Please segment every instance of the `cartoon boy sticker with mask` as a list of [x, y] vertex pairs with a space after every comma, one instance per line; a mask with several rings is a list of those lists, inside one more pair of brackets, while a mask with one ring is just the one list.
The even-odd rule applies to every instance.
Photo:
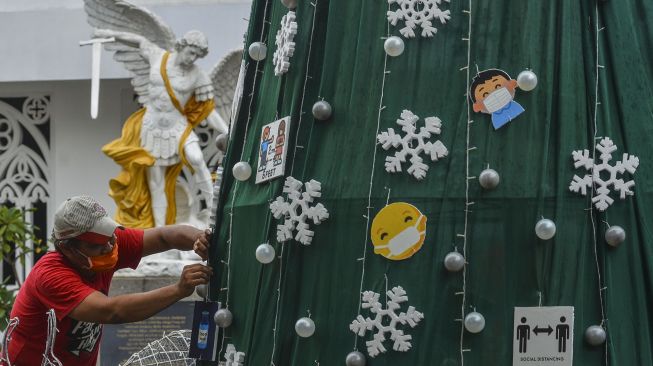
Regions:
[[371, 237], [374, 248], [374, 253], [379, 254], [391, 260], [401, 260], [409, 258], [422, 248], [424, 242], [427, 218], [415, 206], [402, 202], [397, 202], [385, 206], [375, 217], [372, 223], [371, 230]]
[[489, 69], [480, 72], [475, 76], [470, 87], [469, 94], [475, 112], [479, 112], [491, 114], [492, 122], [495, 129], [500, 128], [525, 111], [522, 106], [513, 100], [517, 86], [517, 81], [513, 79], [504, 71], [497, 69]]

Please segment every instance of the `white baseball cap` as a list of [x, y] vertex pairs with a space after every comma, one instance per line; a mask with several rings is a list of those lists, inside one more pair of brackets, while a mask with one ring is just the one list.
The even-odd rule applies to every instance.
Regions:
[[78, 237], [82, 240], [89, 242], [103, 245], [112, 237], [116, 229], [123, 227], [111, 218], [106, 211], [97, 200], [89, 196], [83, 195], [69, 198], [60, 205], [56, 211], [54, 217], [54, 221], [53, 234], [54, 238], [60, 240]]

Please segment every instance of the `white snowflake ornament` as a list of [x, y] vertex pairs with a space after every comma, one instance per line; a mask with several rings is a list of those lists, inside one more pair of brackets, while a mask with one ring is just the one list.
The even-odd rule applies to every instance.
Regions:
[[[373, 320], [371, 317], [364, 318], [360, 313], [354, 321], [350, 325], [350, 329], [360, 337], [364, 337], [368, 331], [372, 331], [376, 330], [372, 340], [366, 342], [367, 350], [370, 357], [374, 357], [387, 351], [383, 344], [386, 339], [386, 333], [390, 333], [390, 339], [394, 341], [393, 348], [395, 351], [406, 352], [412, 347], [410, 340], [412, 340], [412, 336], [404, 334], [403, 330], [396, 328], [399, 324], [403, 325], [407, 324], [413, 329], [424, 317], [423, 313], [416, 311], [413, 306], [409, 306], [406, 312], [396, 313], [401, 309], [401, 304], [408, 301], [405, 290], [400, 286], [393, 288], [386, 293], [389, 300], [385, 309], [379, 301], [380, 294], [370, 291], [365, 291], [362, 295], [362, 309], [370, 309], [371, 313], [376, 314]], [[388, 324], [384, 325], [384, 317], [390, 318]]]
[[233, 344], [228, 344], [226, 350], [225, 354], [225, 358], [226, 362], [223, 364], [226, 366], [243, 366], [245, 359], [245, 352], [238, 352]]
[[405, 163], [408, 155], [410, 155], [410, 165], [407, 170], [407, 173], [413, 175], [416, 179], [421, 180], [426, 176], [429, 166], [425, 164], [420, 156], [422, 153], [426, 153], [433, 162], [448, 155], [448, 151], [442, 142], [438, 140], [433, 142], [429, 141], [432, 135], [439, 135], [441, 131], [442, 123], [440, 119], [436, 117], [427, 117], [425, 120], [425, 126], [420, 128], [418, 133], [416, 123], [420, 118], [408, 110], [404, 110], [396, 122], [406, 134], [403, 136], [396, 134], [392, 127], [376, 136], [378, 141], [384, 150], [388, 150], [392, 147], [400, 149], [394, 155], [386, 157], [385, 167], [387, 172], [394, 173], [402, 171], [402, 163]]
[[[306, 220], [311, 219], [316, 226], [328, 218], [329, 214], [326, 208], [320, 203], [310, 207], [316, 197], [321, 197], [321, 183], [315, 180], [311, 180], [303, 184], [298, 180], [292, 177], [287, 177], [284, 185], [283, 192], [288, 194], [288, 202], [281, 196], [277, 197], [270, 205], [270, 209], [274, 217], [278, 219], [285, 216], [285, 222], [281, 224], [277, 225], [277, 241], [284, 242], [293, 238], [293, 231], [297, 231], [294, 239], [305, 245], [310, 245], [314, 234], [309, 228], [309, 224]], [[302, 185], [306, 187], [302, 193]]]
[[[603, 137], [595, 147], [601, 153], [599, 157], [601, 162], [597, 163], [588, 150], [577, 150], [572, 152], [575, 168], [583, 167], [592, 174], [587, 174], [582, 177], [574, 175], [569, 187], [570, 191], [586, 196], [588, 188], [591, 189], [593, 183], [596, 188], [595, 194], [592, 200], [596, 208], [604, 212], [614, 201], [609, 195], [612, 191], [608, 188], [612, 186], [614, 190], [620, 192], [620, 198], [624, 200], [627, 195], [634, 195], [634, 192], [629, 189], [635, 185], [633, 180], [626, 181], [616, 177], [626, 171], [633, 175], [639, 164], [639, 158], [635, 156], [624, 153], [621, 161], [618, 161], [611, 165], [612, 153], [617, 150], [617, 147], [609, 137]], [[601, 172], [605, 172], [604, 176], [609, 175], [607, 179], [601, 176]]]
[[398, 22], [403, 20], [405, 27], [400, 29], [400, 33], [407, 38], [416, 38], [415, 30], [418, 26], [422, 28], [421, 37], [432, 37], [436, 34], [437, 30], [430, 21], [438, 19], [443, 26], [450, 18], [450, 10], [441, 10], [439, 6], [445, 1], [450, 4], [450, 0], [388, 0], [389, 5], [395, 3], [400, 7], [395, 10], [389, 10], [387, 13], [387, 20], [395, 27]]
[[294, 55], [295, 47], [294, 37], [297, 33], [298, 26], [296, 20], [296, 15], [294, 11], [290, 11], [285, 15], [284, 15], [281, 21], [281, 26], [276, 35], [276, 39], [275, 43], [277, 47], [273, 57], [273, 64], [275, 67], [275, 75], [279, 76], [287, 72], [290, 66], [290, 58]]

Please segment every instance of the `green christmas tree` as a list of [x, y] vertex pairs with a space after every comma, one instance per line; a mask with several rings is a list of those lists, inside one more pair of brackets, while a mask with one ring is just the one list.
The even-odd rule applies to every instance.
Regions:
[[[653, 5], [644, 0], [600, 1], [527, 1], [297, 0], [254, 0], [245, 46], [261, 42], [267, 46], [265, 57], [258, 62], [245, 52], [242, 101], [235, 112], [218, 209], [212, 264], [217, 271], [211, 289], [212, 298], [232, 311], [234, 322], [224, 330], [221, 353], [231, 344], [246, 354], [245, 365], [344, 365], [347, 355], [358, 350], [370, 365], [511, 365], [518, 336], [515, 307], [573, 306], [574, 317], [565, 353], [552, 348], [551, 357], [573, 357], [573, 365], [653, 365], [651, 299], [653, 276], [650, 176], [653, 171], [646, 162], [650, 149], [653, 83], [650, 66], [653, 33], [646, 20], [653, 17]], [[537, 87], [530, 91], [527, 77], [513, 99], [526, 110], [495, 130], [490, 114], [474, 112], [493, 109], [492, 103], [481, 104], [468, 87], [483, 70], [497, 68], [515, 77], [528, 68], [538, 77]], [[255, 178], [260, 163], [263, 127], [288, 115], [290, 123], [284, 141], [288, 148], [283, 176], [256, 185]], [[295, 178], [298, 190], [320, 191], [307, 206], [314, 218], [300, 237], [281, 208], [295, 193], [283, 192], [287, 177]], [[377, 301], [400, 318], [395, 327], [402, 333], [380, 332], [365, 320], [376, 316], [366, 305]], [[399, 221], [407, 235], [375, 229], [375, 219], [387, 207], [386, 216]], [[530, 339], [565, 337], [553, 324], [530, 324]], [[617, 185], [604, 187], [591, 178], [593, 162], [600, 163], [604, 150], [611, 150], [610, 168], [597, 173], [600, 179]], [[555, 235], [547, 241], [538, 237], [534, 228], [543, 217], [555, 223]], [[620, 225], [627, 239], [617, 247], [606, 245], [606, 229]], [[590, 346], [584, 332], [596, 324], [607, 333], [607, 341]], [[481, 172], [491, 168], [501, 180], [493, 190], [479, 185]], [[241, 161], [252, 166], [252, 176], [244, 181], [235, 180], [231, 169]], [[465, 260], [460, 272], [444, 268], [445, 256], [458, 252]], [[298, 319], [311, 318], [316, 332], [301, 338], [295, 330]], [[256, 249], [266, 242], [276, 251], [268, 264], [257, 262]], [[313, 116], [313, 105], [323, 100], [333, 108], [330, 116], [320, 107]], [[477, 319], [463, 320], [474, 311], [484, 316], [484, 328]], [[328, 213], [328, 218], [311, 211], [320, 203]], [[606, 136], [617, 148], [613, 151], [600, 144]], [[406, 137], [405, 126], [415, 125], [415, 136]], [[279, 225], [294, 238], [287, 240], [278, 234]], [[541, 238], [553, 234], [550, 226], [538, 232]], [[376, 333], [384, 334], [385, 340], [371, 345]], [[418, 211], [394, 209], [402, 202]], [[406, 148], [417, 155], [394, 155]], [[577, 193], [569, 189], [577, 174]]]

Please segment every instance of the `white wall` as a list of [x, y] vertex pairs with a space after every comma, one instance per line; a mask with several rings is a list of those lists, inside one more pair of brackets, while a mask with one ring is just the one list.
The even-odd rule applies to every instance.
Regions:
[[[91, 54], [90, 47], [79, 47], [79, 41], [90, 39], [93, 30], [86, 22], [86, 14], [82, 8], [83, 0], [0, 0], [0, 78], [0, 82], [16, 81], [71, 80], [86, 79], [90, 77]], [[197, 29], [205, 33], [209, 40], [209, 55], [197, 63], [207, 70], [217, 63], [222, 55], [233, 49], [243, 47], [243, 36], [246, 30], [251, 4], [251, 0], [152, 0], [146, 1], [140, 0], [133, 3], [144, 3], [147, 8], [159, 16], [180, 36], [188, 30]], [[126, 78], [130, 75], [117, 63], [112, 60], [108, 52], [104, 52], [102, 63], [102, 78]]]
[[[18, 97], [35, 93], [43, 93], [51, 96], [50, 110], [51, 114], [50, 130], [51, 154], [50, 176], [52, 180], [48, 216], [50, 222], [57, 205], [71, 195], [88, 194], [95, 197], [112, 215], [115, 211], [115, 204], [108, 194], [108, 180], [119, 172], [119, 167], [101, 152], [101, 146], [120, 136], [122, 125], [122, 105], [123, 94], [131, 95], [131, 85], [127, 79], [103, 81], [101, 85], [101, 96], [98, 120], [90, 120], [90, 81], [31, 82], [15, 83], [0, 83], [0, 96]], [[134, 105], [126, 105], [125, 109], [133, 109]]]

